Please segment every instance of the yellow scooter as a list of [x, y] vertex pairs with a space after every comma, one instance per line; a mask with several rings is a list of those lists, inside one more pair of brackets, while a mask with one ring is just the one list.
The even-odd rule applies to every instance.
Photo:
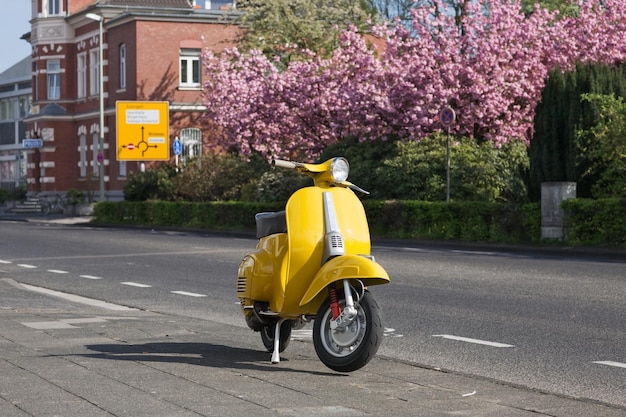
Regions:
[[314, 164], [275, 160], [274, 166], [292, 169], [310, 176], [315, 184], [298, 190], [288, 199], [285, 211], [256, 214], [256, 220], [258, 243], [255, 250], [245, 256], [238, 270], [237, 293], [248, 327], [260, 332], [265, 348], [272, 353], [271, 363], [280, 362], [280, 354], [288, 345], [292, 329], [301, 327], [313, 319], [313, 343], [318, 357], [327, 367], [340, 372], [350, 372], [365, 366], [376, 353], [383, 337], [383, 328], [380, 308], [367, 287], [390, 282], [388, 274], [371, 256], [369, 228], [363, 206], [353, 191], [368, 193], [347, 181], [350, 166], [345, 158], [337, 157], [320, 164]]

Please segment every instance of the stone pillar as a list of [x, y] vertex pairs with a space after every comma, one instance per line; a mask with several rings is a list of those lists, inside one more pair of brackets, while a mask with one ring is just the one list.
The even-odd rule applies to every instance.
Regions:
[[554, 239], [561, 240], [564, 236], [564, 212], [560, 206], [562, 201], [572, 198], [576, 198], [576, 182], [546, 182], [541, 184], [541, 239]]

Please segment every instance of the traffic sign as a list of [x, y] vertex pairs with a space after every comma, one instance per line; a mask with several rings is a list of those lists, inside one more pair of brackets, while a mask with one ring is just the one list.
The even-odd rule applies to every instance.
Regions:
[[182, 143], [178, 137], [174, 140], [173, 145], [173, 151], [175, 155], [181, 155], [182, 153]]
[[443, 109], [440, 114], [440, 122], [441, 122], [443, 126], [448, 127], [454, 123], [456, 118], [456, 114], [452, 108], [448, 106]]
[[169, 160], [170, 153], [169, 138], [169, 103], [154, 101], [116, 101], [117, 136], [117, 161], [142, 161]]
[[22, 142], [22, 146], [25, 148], [39, 148], [43, 146], [43, 140], [41, 139], [23, 139]]

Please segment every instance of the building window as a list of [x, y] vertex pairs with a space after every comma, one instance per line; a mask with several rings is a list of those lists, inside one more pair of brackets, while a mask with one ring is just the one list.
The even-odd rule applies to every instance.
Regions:
[[12, 119], [12, 117], [9, 117], [9, 106], [10, 104], [9, 99], [2, 99], [4, 100], [0, 100], [0, 121], [4, 121]]
[[19, 98], [19, 118], [21, 119], [25, 118], [28, 114], [30, 110], [30, 98], [27, 96], [23, 96]]
[[47, 96], [48, 100], [56, 100], [60, 99], [60, 89], [61, 75], [60, 60], [47, 60]]
[[97, 158], [99, 151], [99, 134], [98, 132], [94, 132], [92, 136], [92, 162], [91, 162], [93, 170], [92, 169], [93, 176], [98, 177], [99, 177], [99, 164]]
[[87, 93], [87, 60], [86, 53], [82, 53], [77, 56], [77, 97], [80, 98], [86, 97]]
[[121, 178], [127, 177], [127, 161], [119, 161], [119, 177], [123, 177]]
[[199, 88], [201, 80], [200, 77], [200, 49], [181, 49], [180, 56], [180, 86], [190, 88]]
[[50, 16], [57, 15], [61, 14], [60, 5], [61, 7], [61, 0], [48, 0], [48, 15]]
[[79, 163], [80, 171], [80, 177], [84, 179], [87, 175], [87, 152], [86, 135], [82, 133], [79, 138], [79, 151], [80, 159]]
[[99, 77], [99, 50], [95, 49], [95, 50], [90, 51], [89, 61], [90, 89], [90, 95], [95, 95], [99, 93], [99, 88], [100, 84]]
[[125, 89], [126, 87], [126, 70], [127, 66], [126, 59], [126, 46], [125, 44], [121, 44], [119, 48], [120, 64], [120, 69], [119, 67], [120, 75], [120, 86], [119, 84], [120, 89]]

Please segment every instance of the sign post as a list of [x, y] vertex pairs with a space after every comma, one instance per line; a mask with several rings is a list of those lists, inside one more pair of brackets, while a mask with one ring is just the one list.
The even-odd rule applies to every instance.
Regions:
[[456, 119], [456, 115], [453, 109], [449, 105], [441, 111], [440, 116], [440, 120], [441, 124], [445, 127], [447, 131], [446, 152], [446, 202], [449, 203], [450, 199], [450, 137], [450, 126], [454, 123]]
[[178, 167], [179, 155], [181, 155], [182, 151], [182, 143], [178, 137], [177, 136], [173, 143], [173, 149], [175, 156], [175, 162], [176, 170], [178, 173]]

